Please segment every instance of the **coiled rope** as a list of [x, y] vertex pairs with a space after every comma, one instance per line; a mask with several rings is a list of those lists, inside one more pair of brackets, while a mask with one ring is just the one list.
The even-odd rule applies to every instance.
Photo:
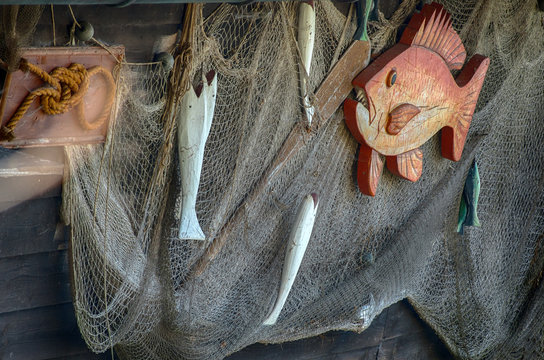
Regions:
[[[87, 69], [82, 65], [74, 62], [68, 68], [58, 67], [48, 73], [39, 67], [22, 58], [19, 67], [21, 71], [33, 73], [48, 85], [35, 89], [28, 94], [7, 123], [0, 130], [0, 140], [12, 141], [15, 137], [14, 130], [36, 98], [40, 99], [41, 110], [48, 115], [56, 115], [65, 113], [75, 107], [81, 126], [89, 131], [101, 127], [108, 117], [114, 101], [115, 89], [115, 82], [110, 72], [101, 66], [97, 66]], [[88, 90], [91, 78], [96, 75], [101, 75], [106, 82], [106, 101], [100, 114], [94, 122], [88, 122], [85, 117], [82, 99]]]

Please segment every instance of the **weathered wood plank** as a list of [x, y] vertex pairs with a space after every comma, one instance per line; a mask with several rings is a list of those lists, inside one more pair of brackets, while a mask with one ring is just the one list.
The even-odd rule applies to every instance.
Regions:
[[85, 351], [84, 356], [85, 359], [100, 359], [100, 357], [85, 349], [85, 343], [77, 333], [71, 334], [63, 333], [61, 334], [55, 334], [48, 337], [34, 339], [24, 342], [14, 344], [10, 344], [5, 347], [4, 355], [0, 352], [0, 356], [4, 356], [2, 359], [11, 359], [32, 360], [49, 359], [61, 355], [63, 359], [69, 358], [73, 355], [81, 356], [82, 351]]
[[[157, 24], [127, 25], [119, 26], [113, 18], [111, 24], [97, 22], [93, 23], [95, 27], [95, 37], [104, 43], [109, 45], [122, 44], [125, 48], [125, 54], [128, 62], [148, 62], [152, 60], [153, 56], [153, 45], [160, 37], [172, 34], [177, 31], [178, 24]], [[39, 24], [36, 29], [36, 34], [41, 34], [43, 43], [48, 44], [52, 44], [51, 25], [47, 24]], [[56, 35], [62, 37], [57, 39], [57, 45], [68, 43], [68, 31], [64, 28], [57, 31]]]
[[[79, 334], [72, 304], [66, 304], [9, 313], [0, 314], [0, 358], [4, 359], [41, 360], [39, 359], [63, 358], [73, 355], [79, 355], [87, 353], [91, 354]], [[101, 357], [94, 357], [90, 356], [85, 359], [101, 359]]]
[[[79, 20], [91, 22], [93, 24], [101, 24], [95, 26], [95, 34], [99, 35], [101, 27], [107, 23], [120, 29], [125, 26], [132, 25], [144, 25], [151, 24], [155, 25], [174, 24], [181, 24], [183, 17], [183, 12], [184, 4], [163, 4], [157, 5], [135, 4], [128, 7], [120, 8], [104, 5], [94, 5], [90, 6], [82, 5], [76, 5], [72, 6], [75, 15]], [[65, 30], [65, 26], [72, 20], [69, 10], [67, 6], [55, 6], [54, 9], [57, 27], [57, 30]], [[51, 16], [50, 9], [45, 9], [39, 23], [51, 25]], [[66, 24], [61, 24], [64, 20]]]
[[448, 352], [444, 346], [437, 341], [432, 340], [432, 336], [428, 336], [425, 332], [417, 332], [415, 333], [410, 333], [394, 338], [386, 340], [383, 342], [377, 355], [376, 360], [404, 360], [411, 359], [443, 360], [453, 359], [453, 356]]
[[[94, 37], [107, 44], [123, 44], [126, 49], [127, 60], [131, 62], [147, 62], [152, 60], [154, 43], [162, 36], [175, 33], [182, 21], [184, 4], [161, 4], [160, 6], [140, 5], [135, 5], [125, 8], [115, 8], [108, 6], [73, 6], [73, 10], [78, 20], [91, 22], [95, 31]], [[69, 26], [73, 21], [67, 6], [54, 6], [55, 22], [55, 39], [58, 46], [63, 45], [69, 42]], [[53, 30], [51, 22], [51, 9], [46, 7], [35, 31], [34, 42], [42, 44], [53, 44]]]
[[64, 227], [60, 222], [60, 211], [61, 201], [60, 197], [30, 200], [22, 203], [16, 202], [0, 203], [0, 208], [11, 208], [8, 211], [0, 212], [0, 258], [44, 252], [49, 252], [57, 250], [63, 250], [67, 248], [67, 240], [64, 235]]
[[0, 212], [5, 211], [18, 203], [21, 203], [27, 200], [38, 198], [58, 197], [61, 193], [62, 176], [58, 175], [43, 175], [38, 176], [5, 177], [5, 178], [0, 177]]
[[[112, 360], [112, 357], [110, 352], [109, 351], [105, 353], [99, 354], [92, 353], [88, 348], [85, 352], [78, 354], [66, 356], [51, 358], [47, 360]], [[119, 360], [119, 356], [118, 358], [114, 353], [114, 355], [113, 359], [115, 360]]]
[[[268, 345], [258, 344], [252, 345], [228, 357], [228, 360], [256, 359], [263, 360], [298, 359], [302, 360], [319, 359], [329, 359], [338, 357], [340, 359], [348, 359], [358, 353], [360, 357], [365, 352], [371, 353], [374, 350], [368, 350], [379, 346], [383, 338], [383, 334], [387, 315], [387, 310], [375, 318], [371, 325], [362, 333], [335, 331], [324, 334], [319, 336], [281, 344], [274, 344]], [[347, 357], [341, 357], [341, 354], [353, 352], [353, 355], [344, 355]]]
[[427, 359], [431, 360], [438, 359], [442, 360], [453, 359], [453, 357], [432, 329], [420, 319], [415, 311], [406, 299], [395, 304], [391, 305], [388, 309], [388, 316], [384, 332], [384, 340], [377, 358], [378, 360], [409, 359]]
[[64, 169], [64, 160], [63, 153], [58, 154], [57, 148], [52, 148], [56, 150], [51, 151], [47, 148], [39, 148], [45, 151], [27, 151], [30, 149], [23, 149], [16, 151], [0, 148], [0, 177], [28, 176], [51, 175], [55, 175], [62, 176]]
[[67, 250], [4, 258], [0, 259], [0, 295], [0, 313], [10, 312], [63, 303], [71, 302], [71, 298]]
[[327, 355], [314, 359], [317, 360], [376, 360], [376, 357], [379, 351], [379, 346], [376, 347], [360, 349], [342, 353], [332, 355]]
[[311, 360], [339, 359], [343, 360], [360, 359], [384, 360], [403, 359], [449, 360], [453, 358], [434, 332], [419, 318], [407, 301], [401, 301], [384, 310], [373, 322], [369, 328], [360, 334], [349, 332], [329, 332], [320, 336], [282, 344], [268, 345], [258, 344], [252, 345], [230, 356], [227, 360], [278, 360], [282, 359]]
[[428, 326], [420, 319], [415, 311], [407, 301], [400, 301], [388, 307], [388, 316], [384, 331], [384, 339], [394, 338], [400, 336], [424, 331]]

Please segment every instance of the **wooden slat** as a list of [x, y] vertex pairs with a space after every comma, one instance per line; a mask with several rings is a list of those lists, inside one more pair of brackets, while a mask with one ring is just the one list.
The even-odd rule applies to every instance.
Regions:
[[401, 301], [391, 305], [388, 309], [388, 316], [384, 333], [384, 339], [389, 339], [404, 335], [418, 332], [422, 332], [428, 327], [419, 317], [407, 301]]
[[379, 351], [379, 347], [377, 345], [376, 347], [353, 350], [348, 352], [331, 355], [327, 355], [314, 359], [317, 360], [376, 360], [376, 357]]
[[61, 190], [62, 176], [56, 175], [42, 175], [38, 176], [4, 177], [0, 177], [0, 204], [1, 202], [0, 213], [15, 205], [31, 199], [41, 198], [56, 197], [60, 196]]
[[[126, 25], [149, 25], [180, 24], [182, 19], [184, 4], [164, 4], [156, 5], [134, 4], [129, 7], [121, 8], [117, 8], [105, 5], [90, 5], [92, 6], [78, 5], [72, 6], [74, 13], [78, 20], [87, 21], [94, 25], [96, 36], [104, 37], [113, 35], [100, 30], [105, 26], [114, 26], [120, 30]], [[66, 31], [65, 25], [71, 21], [71, 16], [67, 6], [55, 6], [55, 13], [57, 28], [60, 37], [62, 31]], [[44, 16], [40, 19], [40, 23], [44, 23], [51, 26], [51, 17], [50, 10], [46, 8]], [[137, 36], [137, 34], [131, 34], [131, 36]], [[61, 25], [64, 20], [65, 24]]]
[[411, 333], [384, 341], [375, 360], [399, 360], [414, 359], [437, 360], [453, 360], [453, 356], [448, 352], [442, 344], [432, 340], [432, 337], [428, 337], [421, 332], [414, 333]]
[[[0, 315], [0, 359], [38, 360], [65, 357], [73, 355], [87, 354], [91, 355], [80, 335], [77, 326], [72, 303], [9, 313]], [[100, 359], [100, 357], [89, 357], [85, 359]]]
[[50, 148], [28, 149], [23, 149], [16, 151], [0, 148], [0, 178], [26, 176], [55, 175], [62, 176], [64, 169], [64, 160], [63, 153], [59, 153], [57, 148], [48, 149]]
[[[258, 344], [252, 345], [234, 354], [227, 358], [229, 360], [243, 360], [248, 359], [270, 360], [293, 359], [307, 360], [314, 359], [329, 359], [338, 357], [344, 359], [341, 354], [348, 353], [354, 353], [351, 356], [355, 354], [372, 353], [374, 350], [374, 359], [376, 354], [375, 349], [382, 342], [386, 318], [386, 311], [374, 319], [370, 327], [362, 333], [336, 331], [327, 333], [319, 336], [297, 341], [280, 344], [268, 345]], [[346, 354], [346, 359], [349, 359]]]
[[431, 328], [420, 319], [415, 311], [408, 302], [405, 300], [392, 305], [388, 309], [388, 315], [384, 333], [384, 339], [377, 360], [411, 359], [447, 360], [454, 358]]
[[252, 345], [230, 356], [227, 360], [278, 360], [282, 359], [305, 360], [323, 360], [327, 359], [346, 360], [356, 359], [361, 360], [371, 359], [376, 360], [412, 359], [441, 360], [454, 359], [436, 335], [417, 315], [407, 301], [401, 301], [384, 310], [380, 315], [375, 318], [370, 327], [360, 334], [349, 332], [331, 332], [312, 338], [275, 345], [266, 345], [258, 344]]
[[71, 298], [67, 251], [56, 251], [49, 253], [44, 253], [4, 258], [0, 259], [0, 295], [0, 313], [11, 312], [45, 306], [71, 302]]
[[[77, 354], [66, 356], [51, 358], [47, 360], [112, 360], [112, 357], [110, 352], [109, 351], [105, 353], [99, 354], [92, 353], [90, 350], [86, 350], [86, 351], [79, 354]], [[114, 354], [114, 360], [119, 360], [119, 358]]]
[[[74, 6], [73, 10], [78, 20], [87, 21], [93, 25], [95, 32], [94, 37], [107, 44], [123, 44], [126, 49], [126, 57], [129, 62], [147, 62], [152, 60], [154, 43], [159, 37], [172, 34], [176, 32], [183, 19], [183, 4], [161, 4], [160, 6], [140, 5], [135, 5], [125, 8], [113, 8], [109, 6]], [[72, 23], [72, 18], [66, 6], [55, 6], [56, 44], [60, 45], [65, 44], [69, 41], [69, 33], [67, 25]], [[48, 7], [43, 13], [35, 32], [34, 42], [44, 44], [52, 44], [53, 38], [50, 9]]]
[[49, 252], [57, 250], [63, 250], [67, 248], [67, 239], [64, 235], [64, 226], [59, 223], [60, 219], [59, 210], [60, 212], [61, 200], [59, 196], [52, 198], [36, 199], [21, 203], [17, 202], [0, 203], [0, 208], [11, 208], [8, 211], [0, 212], [0, 258], [44, 252]]

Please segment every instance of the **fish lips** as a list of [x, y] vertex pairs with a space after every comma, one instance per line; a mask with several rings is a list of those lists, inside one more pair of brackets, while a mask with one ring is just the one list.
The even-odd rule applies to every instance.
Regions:
[[362, 133], [363, 127], [370, 127], [374, 119], [375, 115], [372, 118], [369, 104], [373, 103], [366, 91], [362, 88], [356, 87], [356, 94], [357, 94], [356, 98], [360, 105], [357, 108], [357, 116], [358, 120], [357, 121], [359, 129]]

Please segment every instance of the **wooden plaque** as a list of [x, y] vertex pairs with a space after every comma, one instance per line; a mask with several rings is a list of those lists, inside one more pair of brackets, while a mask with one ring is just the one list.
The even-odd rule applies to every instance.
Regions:
[[[98, 126], [91, 126], [94, 120], [99, 118], [107, 103], [108, 94], [115, 89], [110, 89], [111, 85], [103, 76], [97, 75], [90, 78], [89, 87], [82, 100], [84, 120], [75, 107], [62, 114], [54, 115], [47, 115], [41, 110], [39, 100], [34, 100], [31, 106], [18, 123], [13, 132], [15, 138], [11, 141], [0, 141], [0, 146], [9, 147], [50, 146], [62, 145], [100, 143], [104, 141], [108, 127], [109, 117]], [[101, 66], [112, 74], [117, 64], [124, 56], [124, 46], [110, 47], [111, 53], [101, 47], [63, 47], [29, 48], [22, 50], [22, 58], [48, 72], [58, 67], [67, 67], [73, 63], [78, 63], [89, 69], [96, 66]], [[2, 97], [0, 104], [0, 119], [3, 127], [8, 122], [28, 94], [33, 90], [47, 85], [34, 74], [19, 70], [14, 72], [5, 74]]]

